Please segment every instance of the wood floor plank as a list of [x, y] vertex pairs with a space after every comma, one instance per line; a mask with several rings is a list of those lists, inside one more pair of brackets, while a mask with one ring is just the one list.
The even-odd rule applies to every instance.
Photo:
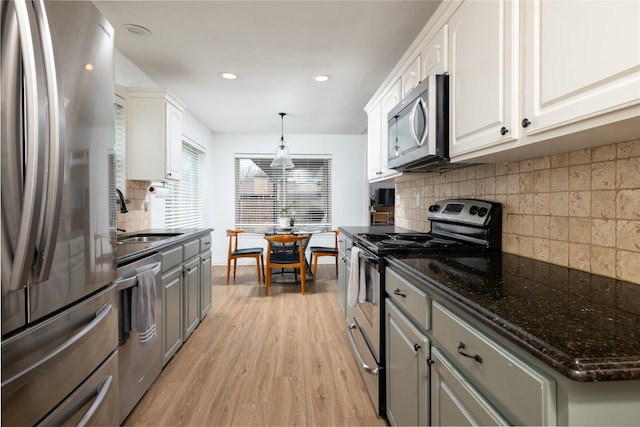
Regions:
[[164, 369], [154, 384], [125, 421], [125, 425], [138, 426], [182, 425], [193, 426], [301, 426], [320, 425], [383, 426], [388, 425], [385, 419], [377, 417], [367, 393], [351, 350], [345, 323], [337, 303], [337, 282], [333, 265], [319, 265], [317, 283], [308, 283], [305, 295], [301, 295], [299, 285], [273, 285], [268, 296], [264, 296], [264, 286], [256, 285], [255, 266], [239, 266], [236, 279], [226, 286], [226, 267], [213, 267], [212, 272], [212, 308], [195, 331]]

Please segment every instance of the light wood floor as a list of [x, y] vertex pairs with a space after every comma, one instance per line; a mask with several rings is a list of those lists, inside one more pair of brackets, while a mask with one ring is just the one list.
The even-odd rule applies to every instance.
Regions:
[[351, 350], [344, 319], [337, 303], [337, 284], [334, 265], [318, 265], [318, 283], [307, 283], [306, 294], [302, 296], [297, 285], [272, 285], [268, 296], [264, 296], [264, 286], [257, 286], [255, 267], [238, 267], [237, 280], [226, 287], [226, 267], [213, 267], [213, 307], [201, 324], [165, 368], [150, 389], [125, 421], [125, 425], [244, 426], [385, 426], [387, 421], [377, 416], [367, 394]]

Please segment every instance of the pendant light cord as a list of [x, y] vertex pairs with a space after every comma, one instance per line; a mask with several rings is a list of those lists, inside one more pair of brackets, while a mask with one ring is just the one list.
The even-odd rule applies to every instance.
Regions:
[[281, 117], [281, 142], [280, 146], [283, 147], [284, 147], [284, 142], [283, 129], [283, 125], [284, 117], [286, 114], [287, 113], [280, 112], [279, 114]]

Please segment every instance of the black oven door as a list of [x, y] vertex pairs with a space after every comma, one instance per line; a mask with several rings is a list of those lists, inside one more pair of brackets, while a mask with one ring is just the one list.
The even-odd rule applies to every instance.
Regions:
[[385, 303], [381, 299], [381, 270], [380, 259], [372, 255], [365, 250], [361, 250], [359, 254], [359, 265], [352, 265], [351, 268], [359, 268], [361, 291], [354, 306], [347, 305], [348, 315], [348, 331], [355, 355], [360, 365], [364, 382], [373, 403], [379, 415], [384, 415], [384, 379], [382, 355], [381, 351], [382, 347], [381, 314], [380, 306]]

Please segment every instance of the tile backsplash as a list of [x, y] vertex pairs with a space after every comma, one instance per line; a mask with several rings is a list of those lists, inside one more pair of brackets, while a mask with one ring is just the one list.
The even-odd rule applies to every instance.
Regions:
[[503, 203], [503, 251], [640, 284], [640, 140], [636, 140], [505, 164], [482, 164], [436, 174], [406, 174], [396, 181], [396, 194], [400, 196], [400, 206], [396, 206], [396, 225], [415, 230], [426, 231], [430, 228], [426, 216], [428, 206], [438, 200], [457, 197], [486, 199]]
[[145, 198], [148, 188], [151, 183], [148, 181], [142, 181], [126, 180], [126, 193], [125, 198], [127, 201], [128, 213], [120, 213], [119, 206], [117, 210], [117, 228], [125, 230], [128, 233], [149, 229], [151, 224], [151, 214], [148, 207], [148, 203], [145, 203]]

